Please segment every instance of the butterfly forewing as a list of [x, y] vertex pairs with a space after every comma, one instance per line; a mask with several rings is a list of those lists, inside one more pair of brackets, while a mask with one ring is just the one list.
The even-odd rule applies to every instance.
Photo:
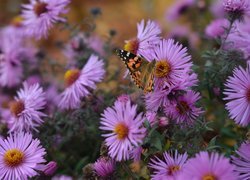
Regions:
[[130, 75], [135, 84], [140, 88], [144, 90], [145, 93], [150, 92], [153, 90], [154, 82], [154, 72], [155, 62], [149, 62], [138, 56], [134, 54], [124, 50], [117, 50], [117, 54], [122, 60], [126, 65], [130, 72]]

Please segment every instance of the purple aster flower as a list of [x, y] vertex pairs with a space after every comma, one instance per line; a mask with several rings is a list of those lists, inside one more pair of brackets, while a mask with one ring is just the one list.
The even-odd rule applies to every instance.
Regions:
[[208, 37], [213, 38], [217, 38], [222, 36], [222, 34], [223, 36], [227, 27], [228, 29], [229, 25], [229, 21], [226, 19], [217, 19], [215, 20], [214, 20], [206, 27], [205, 32]]
[[42, 80], [40, 76], [38, 75], [33, 75], [29, 76], [26, 80], [27, 84], [29, 85], [38, 84], [36, 83], [40, 84]]
[[239, 180], [243, 180], [250, 179], [250, 143], [248, 142], [244, 142], [246, 143], [242, 143], [238, 150], [239, 151], [236, 151], [239, 157], [233, 157], [233, 164], [237, 165], [236, 166], [236, 171], [240, 174], [239, 176]]
[[199, 179], [206, 180], [237, 180], [238, 178], [238, 174], [233, 170], [235, 170], [235, 166], [231, 164], [230, 163], [229, 159], [228, 159], [221, 155], [217, 153], [213, 153], [209, 154], [208, 152], [200, 152], [193, 158], [188, 160], [188, 161], [184, 167], [183, 166], [183, 171], [180, 175], [178, 179], [178, 180], [182, 180], [186, 179], [191, 180], [201, 180]]
[[159, 117], [159, 124], [158, 122], [159, 126], [160, 127], [164, 127], [168, 125], [169, 123], [169, 118], [165, 117]]
[[60, 96], [57, 88], [55, 84], [51, 84], [45, 91], [47, 104], [46, 110], [47, 109], [50, 115], [54, 113], [54, 111], [58, 104], [60, 100]]
[[136, 110], [137, 106], [131, 104], [130, 100], [125, 103], [118, 101], [116, 101], [113, 107], [105, 109], [102, 115], [100, 129], [106, 132], [106, 134], [101, 135], [106, 138], [105, 142], [108, 147], [110, 157], [118, 161], [127, 160], [130, 158], [130, 154], [133, 149], [141, 144], [145, 136], [146, 130], [143, 126], [144, 119], [142, 114], [137, 114]]
[[169, 8], [167, 9], [166, 14], [166, 19], [171, 22], [175, 21], [191, 7], [195, 4], [195, 0], [176, 0], [174, 4]]
[[104, 66], [103, 60], [98, 58], [98, 56], [92, 55], [91, 55], [86, 64], [82, 69], [83, 70], [75, 69], [71, 69], [66, 72], [64, 76], [65, 82], [67, 88], [62, 92], [61, 97], [59, 104], [59, 107], [63, 109], [75, 109], [80, 107], [81, 99], [86, 96], [90, 94], [89, 90], [87, 89], [95, 89], [96, 87], [95, 83], [99, 82], [103, 79], [105, 71], [103, 66]]
[[176, 43], [171, 39], [167, 40], [163, 39], [159, 44], [159, 46], [155, 47], [154, 50], [155, 51], [154, 58], [156, 60], [155, 71], [155, 89], [158, 89], [169, 88], [172, 86], [177, 84], [185, 79], [186, 79], [187, 73], [191, 71], [192, 62], [189, 60], [191, 60], [191, 56], [187, 54], [187, 49], [177, 43]]
[[214, 0], [211, 5], [210, 8], [211, 14], [216, 18], [223, 18], [225, 15], [225, 13], [223, 5], [221, 1], [222, 0]]
[[42, 117], [43, 117], [47, 116], [40, 110], [44, 109], [46, 103], [45, 98], [45, 94], [39, 84], [35, 84], [30, 86], [25, 82], [23, 84], [23, 88], [18, 91], [14, 101], [10, 103], [10, 108], [9, 112], [11, 113], [11, 117], [8, 119], [8, 123], [10, 126], [9, 132], [20, 131], [27, 131], [36, 130], [37, 132], [37, 127], [41, 125], [43, 122]]
[[70, 67], [70, 65], [74, 65], [76, 64], [75, 60], [83, 56], [85, 48], [85, 39], [86, 39], [84, 34], [82, 33], [80, 33], [70, 39], [71, 40], [67, 43], [63, 52], [66, 57], [67, 57], [69, 62], [68, 63]]
[[96, 35], [92, 34], [94, 35], [89, 36], [87, 39], [86, 43], [87, 45], [101, 56], [103, 56], [101, 57], [105, 56], [104, 45], [104, 41], [99, 37], [101, 36]]
[[22, 58], [21, 60], [23, 50], [21, 44], [22, 40], [20, 37], [10, 36], [9, 31], [8, 33], [7, 29], [3, 29], [0, 33], [0, 38], [1, 42], [0, 47], [0, 82], [1, 86], [8, 87], [13, 87], [19, 84], [21, 81], [23, 74], [21, 63]]
[[224, 48], [227, 49], [236, 49], [244, 53], [244, 57], [249, 60], [250, 56], [250, 45], [249, 47], [250, 39], [250, 28], [249, 24], [250, 22], [250, 18], [245, 18], [245, 21], [243, 22], [238, 22], [234, 23], [233, 29], [230, 33], [226, 41]]
[[199, 108], [196, 107], [195, 104], [200, 98], [200, 94], [190, 90], [191, 91], [187, 91], [185, 94], [178, 97], [174, 100], [172, 101], [164, 107], [164, 111], [168, 117], [169, 116], [172, 119], [178, 123], [180, 123], [191, 124], [203, 111]]
[[155, 126], [153, 125], [157, 124], [157, 113], [153, 111], [147, 111], [145, 115], [146, 120], [147, 119], [151, 126]]
[[127, 103], [125, 102], [130, 101], [130, 96], [127, 94], [123, 94], [117, 97], [117, 101], [119, 101], [123, 103]]
[[161, 107], [169, 103], [169, 96], [174, 96], [180, 91], [186, 91], [190, 89], [191, 87], [196, 86], [198, 82], [197, 75], [197, 74], [192, 72], [190, 73], [184, 73], [187, 75], [182, 77], [184, 78], [179, 80], [181, 81], [180, 82], [175, 84], [168, 88], [166, 88], [162, 90], [155, 89], [155, 91], [151, 93], [146, 94], [145, 98], [147, 110], [156, 111]]
[[236, 18], [240, 19], [245, 15], [249, 16], [250, 14], [250, 7], [249, 0], [223, 0], [223, 4], [225, 11], [226, 11], [230, 14], [228, 15], [232, 15], [234, 17], [238, 17]]
[[0, 179], [24, 179], [24, 180], [35, 176], [38, 175], [37, 170], [37, 165], [38, 167], [41, 163], [45, 163], [44, 155], [46, 154], [45, 149], [40, 145], [40, 141], [37, 139], [32, 139], [32, 135], [28, 133], [24, 133], [20, 132], [22, 133], [16, 133], [11, 135], [6, 139], [0, 139]]
[[[1, 40], [0, 49], [0, 82], [1, 86], [8, 87], [13, 87], [18, 85], [21, 83], [23, 75], [23, 70], [22, 63], [26, 62], [27, 63], [32, 64], [33, 67], [35, 63], [36, 65], [36, 60], [35, 56], [37, 52], [37, 51], [31, 44], [26, 41], [25, 40], [24, 36], [19, 33], [17, 29], [11, 27], [7, 27], [0, 30], [0, 42]], [[31, 68], [29, 65], [29, 69]]]
[[229, 114], [230, 118], [234, 119], [236, 123], [242, 125], [242, 126], [246, 126], [249, 124], [250, 120], [249, 118], [250, 114], [250, 69], [249, 64], [246, 69], [246, 70], [241, 67], [237, 68], [235, 68], [233, 72], [233, 76], [229, 77], [226, 82], [225, 84], [226, 88], [225, 87], [224, 94], [227, 96], [223, 99], [228, 101], [226, 104], [226, 108], [229, 112]]
[[177, 40], [177, 41], [180, 40], [185, 43], [186, 43], [186, 46], [191, 48], [196, 49], [199, 44], [200, 41], [199, 36], [196, 32], [192, 31], [191, 29], [186, 26], [182, 25], [178, 25], [171, 29], [171, 30], [168, 34], [167, 38], [169, 38]]
[[52, 180], [72, 180], [74, 179], [70, 176], [66, 175], [57, 175], [53, 177], [52, 176]]
[[103, 158], [99, 158], [93, 165], [93, 168], [98, 176], [104, 179], [104, 178], [108, 178], [108, 177], [112, 176], [113, 172], [114, 174], [115, 168], [115, 161], [111, 159], [102, 157]]
[[128, 40], [124, 42], [126, 43], [124, 47], [125, 50], [144, 57], [148, 60], [151, 58], [147, 58], [149, 53], [150, 53], [150, 50], [154, 48], [155, 45], [159, 43], [160, 39], [160, 35], [161, 31], [159, 26], [156, 22], [148, 20], [145, 26], [144, 20], [143, 19], [141, 22], [137, 24], [137, 37], [134, 39]]
[[153, 173], [151, 176], [152, 180], [163, 180], [161, 179], [175, 180], [179, 175], [182, 172], [184, 164], [185, 164], [188, 157], [186, 153], [182, 154], [178, 154], [178, 153], [176, 150], [173, 154], [173, 151], [172, 153], [164, 152], [163, 155], [163, 159], [158, 158], [160, 157], [155, 156], [155, 158], [151, 159], [151, 162], [149, 163], [149, 167], [153, 169]]
[[69, 67], [77, 65], [76, 64], [77, 59], [82, 58], [82, 56], [87, 52], [85, 52], [87, 48], [90, 48], [101, 56], [105, 56], [104, 47], [104, 43], [102, 39], [97, 35], [95, 34], [87, 35], [83, 33], [79, 33], [71, 39], [69, 43], [66, 46], [63, 52], [68, 59], [68, 65]]
[[132, 158], [134, 162], [139, 162], [141, 160], [141, 156], [143, 151], [143, 148], [140, 146], [136, 147], [133, 151], [132, 149], [131, 156], [131, 160]]
[[54, 174], [58, 167], [56, 162], [54, 161], [50, 161], [49, 163], [45, 165], [41, 165], [39, 171], [41, 171], [45, 174], [44, 175], [48, 176], [52, 176]]
[[66, 20], [58, 15], [67, 13], [66, 7], [70, 2], [70, 0], [30, 0], [30, 4], [27, 4], [23, 5], [22, 16], [24, 19], [23, 23], [26, 27], [27, 34], [38, 39], [41, 39], [42, 37], [46, 37], [48, 36], [48, 32], [53, 26], [53, 24], [60, 21], [63, 22]]

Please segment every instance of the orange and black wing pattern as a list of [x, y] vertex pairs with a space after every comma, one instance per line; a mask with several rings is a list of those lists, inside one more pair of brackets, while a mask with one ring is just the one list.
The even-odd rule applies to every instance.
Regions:
[[130, 52], [123, 50], [117, 50], [117, 54], [125, 64], [129, 71], [132, 79], [136, 85], [137, 86], [142, 89], [145, 93], [152, 92], [154, 87], [154, 70], [155, 62], [149, 62], [142, 58]]

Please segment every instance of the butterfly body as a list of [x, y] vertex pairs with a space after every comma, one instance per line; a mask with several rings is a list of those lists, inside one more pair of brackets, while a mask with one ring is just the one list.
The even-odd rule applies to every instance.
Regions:
[[154, 85], [154, 75], [155, 61], [149, 62], [142, 58], [130, 52], [123, 50], [117, 50], [117, 55], [120, 57], [127, 67], [130, 73], [130, 75], [135, 84], [140, 88], [143, 89], [145, 93], [147, 93], [153, 91]]

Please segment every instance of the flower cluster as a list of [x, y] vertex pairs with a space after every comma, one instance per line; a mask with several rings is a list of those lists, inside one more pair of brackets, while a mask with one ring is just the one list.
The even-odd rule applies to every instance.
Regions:
[[[73, 4], [70, 0], [29, 0], [29, 2], [20, 6], [20, 14], [13, 18], [9, 24], [0, 27], [0, 179], [50, 179], [54, 180], [91, 179], [108, 180], [112, 179], [195, 180], [243, 180], [250, 179], [250, 144], [249, 140], [250, 108], [250, 25], [250, 5], [248, 0], [218, 0], [212, 1], [180, 0], [169, 2], [163, 21], [143, 19], [137, 23], [137, 33], [129, 38], [122, 37], [125, 42], [123, 48], [117, 50], [132, 81], [128, 81], [123, 78], [119, 67], [120, 63], [112, 53], [118, 46], [113, 38], [117, 33], [112, 29], [103, 36], [99, 34], [99, 29], [103, 30], [107, 27], [96, 28], [103, 11], [98, 7], [92, 7], [90, 17], [82, 18], [82, 23], [73, 26], [64, 15], [71, 19], [77, 17], [71, 15], [79, 8], [76, 0]], [[61, 26], [59, 34], [50, 32], [58, 22]], [[67, 9], [71, 3], [73, 8], [71, 12]], [[123, 23], [128, 30], [129, 23]], [[116, 30], [116, 23], [112, 24]]]

